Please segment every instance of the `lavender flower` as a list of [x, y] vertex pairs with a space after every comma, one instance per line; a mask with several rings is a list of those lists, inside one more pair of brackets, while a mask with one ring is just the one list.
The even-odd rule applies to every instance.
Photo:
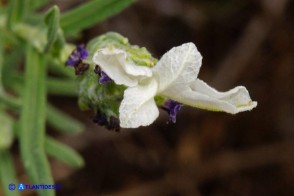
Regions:
[[78, 45], [77, 48], [77, 52], [79, 53], [80, 59], [85, 60], [88, 56], [88, 51], [86, 50], [84, 45], [82, 44], [80, 45]]
[[167, 111], [169, 115], [169, 122], [177, 123], [176, 122], [176, 116], [179, 111], [183, 105], [183, 104], [180, 103], [172, 100], [170, 99], [168, 99], [165, 103], [163, 109]]
[[74, 51], [73, 51], [69, 57], [66, 62], [66, 65], [70, 66], [75, 68], [75, 71], [76, 75], [80, 75], [89, 68], [89, 65], [82, 62], [84, 60], [88, 57], [88, 52], [83, 44], [79, 45], [78, 45]]
[[120, 126], [119, 119], [113, 116], [111, 116], [108, 118], [104, 113], [99, 110], [98, 110], [96, 114], [93, 118], [93, 122], [99, 124], [97, 125], [104, 126], [109, 130], [119, 131], [120, 130]]
[[74, 50], [69, 57], [66, 62], [66, 65], [73, 67], [75, 67], [79, 64], [80, 60], [80, 55], [78, 51], [76, 50]]
[[104, 72], [100, 69], [98, 65], [97, 64], [94, 70], [94, 72], [100, 76], [99, 81], [100, 84], [104, 84], [106, 83], [114, 81]]
[[102, 84], [103, 84], [113, 81], [105, 72], [101, 71], [100, 76], [99, 83]]
[[88, 56], [88, 52], [85, 48], [83, 44], [79, 45], [78, 45], [74, 51], [73, 51], [69, 57], [66, 62], [66, 65], [73, 67], [79, 66], [78, 65], [81, 61], [86, 59]]

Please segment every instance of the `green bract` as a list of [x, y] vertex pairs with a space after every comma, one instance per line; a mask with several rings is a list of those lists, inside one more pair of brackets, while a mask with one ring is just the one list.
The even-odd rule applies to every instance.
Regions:
[[90, 55], [89, 56], [88, 61], [91, 63], [94, 55], [97, 51], [104, 48], [115, 49], [120, 49], [126, 52], [127, 54], [127, 61], [131, 62], [137, 65], [138, 66], [143, 66], [152, 67], [157, 63], [157, 59], [153, 58], [149, 51], [144, 47], [140, 47], [136, 45], [131, 45], [126, 37], [114, 32], [110, 32], [91, 40], [87, 46], [87, 50], [88, 50]]

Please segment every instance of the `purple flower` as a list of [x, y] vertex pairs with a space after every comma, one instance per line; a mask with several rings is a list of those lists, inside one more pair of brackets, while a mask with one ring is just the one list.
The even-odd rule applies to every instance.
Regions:
[[100, 126], [104, 126], [108, 124], [106, 115], [100, 111], [98, 110], [96, 114], [93, 118], [93, 122], [99, 124]]
[[101, 71], [99, 81], [100, 84], [103, 84], [113, 81], [105, 72]]
[[66, 62], [66, 65], [73, 67], [76, 67], [79, 63], [80, 59], [79, 57], [79, 53], [75, 50], [74, 50], [69, 57]]
[[97, 125], [104, 126], [109, 130], [113, 130], [117, 132], [120, 130], [120, 124], [119, 119], [113, 116], [107, 117], [105, 113], [104, 113], [99, 110], [98, 110], [96, 114], [93, 118], [93, 122], [99, 124]]
[[183, 104], [180, 103], [172, 100], [170, 99], [168, 99], [164, 104], [163, 109], [168, 112], [169, 116], [169, 122], [177, 123], [176, 122], [176, 116], [179, 111], [183, 105]]
[[82, 44], [81, 44], [77, 46], [77, 50], [79, 54], [81, 59], [84, 60], [88, 57], [88, 51], [86, 50], [84, 45]]
[[87, 58], [88, 56], [88, 51], [86, 50], [84, 45], [82, 44], [80, 45], [78, 45], [74, 51], [73, 51], [69, 57], [66, 62], [66, 65], [73, 67], [77, 67], [81, 62], [83, 60]]
[[100, 76], [99, 81], [100, 84], [104, 84], [106, 83], [114, 81], [104, 72], [100, 69], [98, 65], [97, 64], [94, 70], [94, 72]]

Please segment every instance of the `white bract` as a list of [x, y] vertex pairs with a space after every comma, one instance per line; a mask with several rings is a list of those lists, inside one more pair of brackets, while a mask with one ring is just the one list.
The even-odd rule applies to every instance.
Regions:
[[120, 49], [111, 49], [107, 48], [97, 51], [93, 57], [94, 63], [98, 64], [105, 73], [117, 84], [122, 84], [128, 87], [124, 92], [124, 96], [119, 109], [120, 126], [126, 128], [136, 128], [140, 126], [146, 126], [151, 124], [159, 116], [159, 111], [154, 100], [155, 95], [160, 95], [184, 104], [204, 109], [215, 111], [222, 111], [233, 114], [244, 111], [250, 110], [257, 106], [257, 102], [252, 101], [246, 88], [242, 86], [236, 87], [226, 92], [219, 92], [201, 80], [197, 78], [202, 61], [202, 57], [193, 43], [186, 43], [181, 46], [175, 47], [165, 53], [155, 66], [151, 68], [143, 66], [138, 66], [127, 61], [127, 53]]

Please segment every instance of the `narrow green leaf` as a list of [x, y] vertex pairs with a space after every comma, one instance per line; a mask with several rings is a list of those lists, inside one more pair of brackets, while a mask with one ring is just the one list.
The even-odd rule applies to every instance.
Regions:
[[62, 28], [59, 28], [57, 38], [53, 45], [52, 50], [51, 52], [53, 57], [61, 58], [62, 54], [61, 54], [64, 47], [66, 43], [64, 35], [62, 30], [60, 29]]
[[50, 50], [57, 39], [58, 37], [59, 26], [60, 14], [59, 8], [56, 6], [54, 6], [46, 13], [45, 18], [45, 23], [47, 26], [47, 43], [45, 47], [45, 52], [49, 51]]
[[76, 79], [76, 76], [74, 71], [71, 67], [67, 66], [66, 67], [66, 62], [72, 52], [76, 47], [75, 45], [66, 43], [60, 52], [59, 58], [54, 58], [50, 57], [47, 59], [49, 64], [49, 68], [48, 66], [50, 72], [55, 74], [56, 75], [60, 76], [64, 76], [67, 78]]
[[[22, 111], [20, 117], [20, 127], [19, 136], [21, 156], [27, 174], [31, 183], [34, 184], [53, 184], [53, 180], [51, 174], [49, 164], [45, 152], [45, 130], [46, 108], [46, 86], [45, 82], [46, 78], [46, 65], [42, 56], [31, 46], [27, 46], [26, 52], [25, 73], [24, 98], [22, 104]], [[56, 195], [53, 190], [38, 190], [39, 195], [44, 196]]]
[[75, 151], [71, 148], [67, 146], [48, 136], [47, 136], [45, 140], [45, 148], [47, 153], [53, 157], [67, 164], [72, 167], [77, 168], [83, 167], [84, 165], [84, 161], [82, 157]]
[[[6, 102], [11, 102], [11, 104], [9, 105], [13, 104], [12, 102], [16, 102], [21, 103], [23, 97], [24, 91], [24, 79], [23, 75], [14, 73], [12, 73], [8, 75], [12, 78], [4, 80], [4, 85], [7, 90], [12, 93], [16, 95], [14, 96], [10, 95], [6, 93], [2, 96], [5, 101], [6, 99]], [[4, 78], [8, 78], [7, 76]], [[11, 101], [12, 99], [14, 101]], [[11, 100], [9, 100], [10, 98]]]
[[46, 5], [47, 4], [53, 0], [31, 0], [31, 4], [30, 8], [33, 9], [37, 9], [41, 7]]
[[4, 151], [0, 151], [0, 179], [3, 189], [4, 194], [7, 196], [18, 196], [19, 194], [19, 192], [17, 191], [13, 191], [9, 190], [9, 184], [17, 184], [16, 174], [15, 171], [14, 166], [11, 155], [8, 150], [2, 150]]
[[[77, 87], [76, 80], [72, 79], [59, 79], [51, 77], [47, 79], [46, 83], [47, 89], [48, 94], [55, 95], [63, 96], [76, 97], [78, 96], [78, 91]], [[24, 79], [21, 74], [15, 73], [11, 73], [7, 75], [6, 75], [4, 79], [4, 85], [9, 89], [18, 94], [21, 94], [23, 90], [23, 85]]]
[[18, 23], [18, 24], [14, 26], [13, 31], [14, 29], [14, 34], [18, 36], [21, 39], [29, 43], [35, 47], [38, 51], [39, 52], [43, 52], [47, 42], [46, 31], [47, 30], [36, 25], [32, 26], [25, 23]]
[[77, 89], [77, 85], [75, 80], [65, 79], [57, 79], [51, 78], [47, 80], [47, 85], [48, 93], [53, 95], [57, 95], [68, 96], [77, 97], [78, 94]]
[[49, 104], [47, 104], [47, 120], [48, 124], [60, 131], [60, 132], [74, 134], [82, 132], [85, 128], [83, 124], [66, 114], [62, 112], [53, 106]]
[[19, 99], [15, 98], [12, 97], [6, 94], [2, 93], [0, 93], [0, 102], [4, 104], [14, 110], [18, 110], [20, 109], [20, 105], [21, 103]]
[[14, 73], [19, 70], [18, 69], [20, 62], [23, 57], [24, 48], [20, 46], [17, 46], [11, 51], [7, 53], [6, 53], [2, 56], [3, 60], [2, 70], [3, 76], [2, 74], [3, 85], [5, 86], [10, 83], [15, 81], [10, 77], [12, 72], [13, 73]]
[[27, 11], [29, 8], [30, 0], [10, 0], [8, 13], [8, 17], [7, 26], [10, 28], [15, 24], [19, 22], [24, 18], [27, 13]]
[[76, 8], [65, 13], [61, 16], [61, 26], [66, 34], [68, 34], [72, 35], [80, 31], [106, 19], [109, 17], [113, 16], [121, 11], [132, 3], [136, 1], [134, 0], [92, 0]]
[[[47, 123], [59, 131], [65, 133], [78, 133], [85, 129], [82, 123], [50, 105], [47, 102], [46, 118], [47, 116]], [[47, 88], [51, 89], [51, 93], [57, 95], [76, 96], [77, 94], [76, 90], [75, 81], [73, 80], [49, 79], [48, 79], [46, 83]], [[6, 105], [11, 109], [16, 111], [20, 111], [21, 104], [23, 99], [19, 98], [13, 97], [4, 93], [0, 93], [0, 102]], [[23, 78], [19, 75], [14, 74], [11, 78], [13, 80], [8, 87], [15, 90], [15, 93], [22, 97], [24, 93], [23, 90], [17, 83], [23, 83]]]
[[3, 57], [4, 59], [4, 49], [3, 42], [0, 36], [0, 93], [2, 93], [4, 91], [3, 86], [3, 81], [2, 77], [3, 71], [4, 61]]
[[[11, 62], [9, 57], [9, 55], [4, 55], [4, 53], [1, 53], [1, 51], [3, 52], [2, 48], [1, 47], [1, 41], [0, 39], [0, 103], [4, 104], [4, 105], [9, 107], [14, 110], [18, 110], [20, 107], [20, 101], [16, 98], [11, 97], [11, 96], [6, 93], [3, 86], [4, 84], [8, 84], [10, 85], [14, 83], [15, 82], [9, 75], [12, 66], [4, 66], [7, 62], [2, 60], [5, 56], [7, 58], [4, 60], [8, 60], [8, 62]], [[8, 65], [12, 65], [14, 64], [10, 64]], [[3, 77], [4, 76], [6, 77]]]
[[[59, 131], [63, 133], [77, 134], [78, 133], [82, 132], [85, 128], [83, 124], [77, 120], [50, 105], [47, 104], [47, 112], [46, 110], [47, 116], [47, 123], [54, 128]], [[21, 106], [21, 100], [18, 99], [7, 95], [0, 94], [0, 102], [6, 105], [11, 109], [16, 110], [14, 111], [19, 111]]]
[[14, 134], [13, 131], [13, 124], [14, 122], [12, 118], [4, 111], [1, 111], [0, 109], [0, 151], [2, 150], [9, 149], [12, 143]]
[[48, 60], [50, 64], [48, 68], [50, 72], [58, 76], [62, 76], [66, 78], [68, 78], [74, 80], [76, 79], [76, 77], [74, 69], [70, 67], [64, 65], [65, 63], [52, 58]]

